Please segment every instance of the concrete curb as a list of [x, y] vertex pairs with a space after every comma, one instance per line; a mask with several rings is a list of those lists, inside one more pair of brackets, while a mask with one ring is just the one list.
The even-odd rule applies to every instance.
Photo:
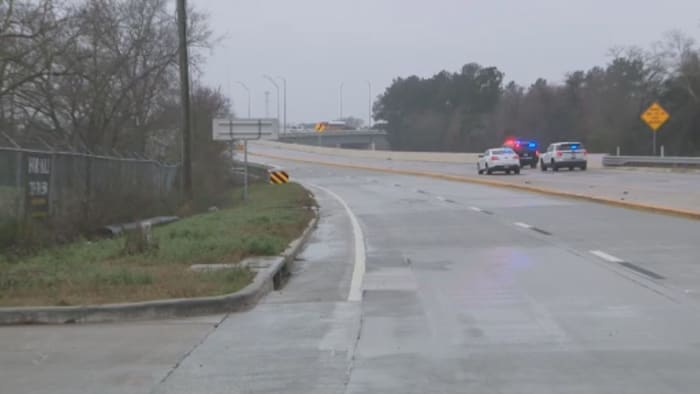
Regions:
[[261, 298], [274, 289], [279, 288], [291, 271], [291, 267], [311, 235], [319, 220], [318, 211], [314, 215], [301, 236], [292, 242], [285, 251], [266, 268], [258, 272], [252, 283], [236, 293], [221, 296], [149, 301], [133, 303], [64, 307], [0, 308], [0, 325], [43, 324], [96, 323], [172, 318], [244, 311], [253, 308]]
[[426, 177], [438, 179], [506, 188], [527, 191], [542, 194], [571, 198], [650, 212], [672, 215], [691, 219], [700, 220], [700, 211], [690, 210], [637, 202], [617, 200], [611, 198], [594, 196], [578, 193], [528, 185], [510, 183], [472, 177], [427, 172], [411, 170], [404, 170], [349, 164], [291, 158], [287, 157], [258, 153], [250, 153], [254, 156], [311, 164], [318, 164], [342, 168], [346, 168], [403, 175], [408, 175]]

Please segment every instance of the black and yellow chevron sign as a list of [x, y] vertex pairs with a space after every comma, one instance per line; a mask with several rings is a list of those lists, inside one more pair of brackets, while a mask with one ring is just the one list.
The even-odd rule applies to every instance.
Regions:
[[277, 184], [279, 185], [288, 183], [290, 178], [288, 174], [286, 172], [282, 171], [270, 171], [270, 183], [273, 184]]

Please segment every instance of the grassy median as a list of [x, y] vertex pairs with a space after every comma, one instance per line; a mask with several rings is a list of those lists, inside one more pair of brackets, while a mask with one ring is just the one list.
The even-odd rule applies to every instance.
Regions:
[[[282, 252], [292, 240], [300, 236], [312, 217], [311, 207], [314, 203], [307, 190], [296, 184], [277, 186], [261, 184], [251, 186], [249, 202], [244, 204], [239, 202], [221, 210], [197, 215], [154, 229], [157, 247], [143, 254], [129, 255], [124, 252], [125, 237], [91, 242], [83, 241], [44, 250], [32, 256], [22, 257], [0, 256], [0, 306], [59, 305], [76, 305], [138, 301], [158, 299], [220, 295], [237, 291], [251, 282], [254, 273], [243, 268], [207, 273], [196, 273], [189, 270], [190, 264], [207, 263], [237, 263], [246, 257], [276, 255]], [[236, 191], [234, 200], [239, 200], [240, 192]]]

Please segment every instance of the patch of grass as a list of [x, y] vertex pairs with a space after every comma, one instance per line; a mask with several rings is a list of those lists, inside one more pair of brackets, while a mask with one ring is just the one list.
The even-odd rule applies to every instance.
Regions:
[[150, 300], [155, 299], [220, 295], [236, 291], [249, 284], [255, 274], [246, 269], [233, 269], [222, 272], [196, 273], [189, 270], [191, 263], [236, 263], [247, 257], [262, 255], [275, 255], [281, 253], [291, 241], [299, 236], [313, 215], [309, 207], [315, 204], [307, 191], [297, 184], [278, 186], [260, 184], [251, 186], [248, 203], [237, 202], [240, 191], [233, 191], [230, 208], [192, 216], [172, 224], [154, 229], [154, 236], [158, 243], [158, 249], [141, 254], [129, 255], [123, 253], [125, 238], [119, 238], [94, 241], [81, 240], [70, 244], [44, 249], [31, 256], [0, 256], [0, 306], [51, 305], [72, 305]]

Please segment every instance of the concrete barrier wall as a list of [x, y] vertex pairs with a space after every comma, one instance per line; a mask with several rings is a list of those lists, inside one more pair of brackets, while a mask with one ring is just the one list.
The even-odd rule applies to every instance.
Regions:
[[322, 147], [267, 141], [256, 141], [255, 144], [270, 147], [274, 147], [303, 152], [355, 158], [388, 160], [411, 161], [441, 162], [450, 163], [475, 163], [478, 158], [478, 153], [451, 153], [429, 152], [380, 151], [360, 150]]
[[[302, 152], [320, 154], [338, 157], [365, 159], [392, 160], [401, 161], [416, 161], [446, 163], [466, 163], [473, 164], [477, 162], [478, 158], [478, 153], [456, 153], [434, 152], [378, 151], [334, 148], [303, 145], [270, 141], [257, 141], [253, 143], [262, 146]], [[603, 154], [588, 154], [588, 164], [589, 168], [602, 168], [602, 160]]]
[[[353, 149], [330, 148], [314, 146], [293, 144], [283, 142], [267, 141], [256, 141], [250, 143], [273, 148], [277, 148], [292, 151], [311, 153], [339, 157], [359, 159], [394, 160], [399, 161], [420, 161], [438, 163], [460, 163], [475, 164], [479, 157], [479, 153], [456, 153], [434, 152], [419, 152], [377, 151]], [[602, 168], [601, 162], [604, 155], [597, 153], [588, 153], [588, 168]]]
[[603, 165], [613, 167], [627, 166], [634, 167], [653, 167], [676, 168], [700, 168], [700, 157], [675, 157], [667, 156], [663, 157], [657, 156], [617, 156], [607, 155], [603, 157]]

